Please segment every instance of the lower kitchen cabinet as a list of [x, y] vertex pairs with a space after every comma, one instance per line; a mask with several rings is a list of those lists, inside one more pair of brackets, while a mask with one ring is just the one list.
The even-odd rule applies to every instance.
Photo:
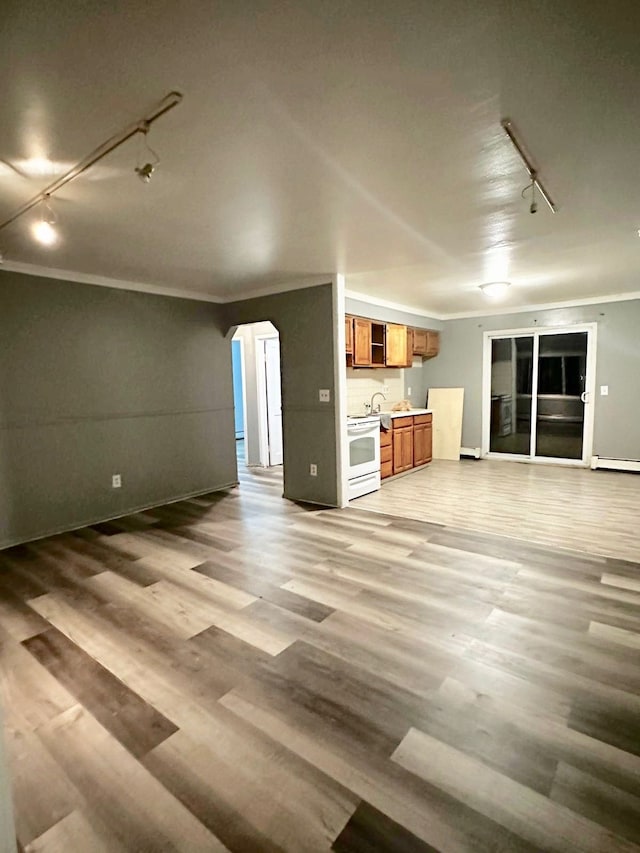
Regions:
[[393, 461], [393, 473], [396, 474], [409, 470], [414, 466], [413, 459], [413, 416], [393, 418], [392, 423]]
[[393, 474], [393, 461], [392, 438], [392, 429], [387, 430], [381, 429], [380, 436], [380, 448], [381, 470], [381, 479], [389, 477]]
[[386, 431], [381, 429], [380, 437], [381, 479], [410, 470], [415, 467], [428, 463], [432, 460], [432, 414], [423, 414], [414, 416], [398, 417], [392, 419], [392, 428]]
[[414, 467], [428, 463], [432, 460], [432, 415], [421, 415], [419, 416], [414, 416], [413, 437], [413, 460]]

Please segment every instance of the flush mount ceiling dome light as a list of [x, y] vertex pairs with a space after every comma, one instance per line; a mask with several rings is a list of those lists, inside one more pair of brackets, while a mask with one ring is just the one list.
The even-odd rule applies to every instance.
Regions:
[[486, 297], [493, 299], [500, 299], [505, 297], [511, 282], [503, 281], [498, 281], [496, 282], [491, 282], [480, 285], [479, 288]]

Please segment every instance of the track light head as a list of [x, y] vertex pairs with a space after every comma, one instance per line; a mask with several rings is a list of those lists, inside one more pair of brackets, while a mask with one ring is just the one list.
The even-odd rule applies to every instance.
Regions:
[[148, 162], [143, 165], [135, 167], [135, 171], [138, 175], [141, 181], [145, 183], [149, 183], [154, 172], [156, 168], [154, 164]]
[[140, 138], [138, 153], [138, 164], [135, 168], [135, 172], [143, 183], [149, 183], [156, 168], [160, 164], [160, 159], [157, 153], [148, 143], [149, 122], [144, 121], [139, 128]]

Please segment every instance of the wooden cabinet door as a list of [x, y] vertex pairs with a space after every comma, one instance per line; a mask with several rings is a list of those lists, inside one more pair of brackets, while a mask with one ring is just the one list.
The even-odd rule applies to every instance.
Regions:
[[413, 444], [414, 466], [418, 466], [426, 463], [426, 424], [418, 424], [414, 426], [413, 439]]
[[348, 355], [353, 353], [353, 318], [349, 316], [345, 316], [345, 351]]
[[425, 426], [425, 440], [424, 438], [425, 448], [424, 452], [425, 454], [425, 463], [431, 462], [433, 457], [432, 456], [432, 423], [430, 423]]
[[440, 332], [428, 330], [426, 334], [427, 338], [425, 356], [432, 357], [438, 355], [440, 346]]
[[406, 360], [405, 367], [413, 367], [413, 333], [411, 329], [407, 328], [406, 339]]
[[407, 328], [403, 325], [386, 323], [386, 365], [392, 367], [405, 367], [407, 364]]
[[360, 366], [369, 366], [371, 363], [371, 321], [360, 318], [354, 318], [353, 325], [353, 364]]
[[403, 472], [413, 467], [413, 426], [394, 428], [393, 433], [393, 473], [395, 474]]
[[402, 430], [402, 448], [403, 470], [408, 470], [412, 468], [414, 464], [413, 457], [413, 428], [406, 428]]
[[416, 355], [425, 355], [427, 351], [427, 330], [413, 329], [412, 332], [412, 353]]

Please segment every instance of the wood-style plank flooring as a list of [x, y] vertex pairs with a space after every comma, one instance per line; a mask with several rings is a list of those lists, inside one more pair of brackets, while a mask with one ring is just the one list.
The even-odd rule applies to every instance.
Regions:
[[0, 675], [19, 844], [23, 851], [410, 851], [607, 852], [640, 850], [640, 566], [623, 560], [572, 554], [500, 537], [360, 510], [318, 510], [282, 501], [279, 471], [243, 473], [240, 487], [0, 552]]
[[362, 509], [389, 513], [408, 518], [452, 525], [460, 528], [494, 533], [560, 548], [576, 550], [640, 562], [640, 474], [540, 464], [529, 464], [491, 459], [454, 461], [436, 460], [426, 467], [383, 484], [379, 491], [359, 498], [352, 505]]

